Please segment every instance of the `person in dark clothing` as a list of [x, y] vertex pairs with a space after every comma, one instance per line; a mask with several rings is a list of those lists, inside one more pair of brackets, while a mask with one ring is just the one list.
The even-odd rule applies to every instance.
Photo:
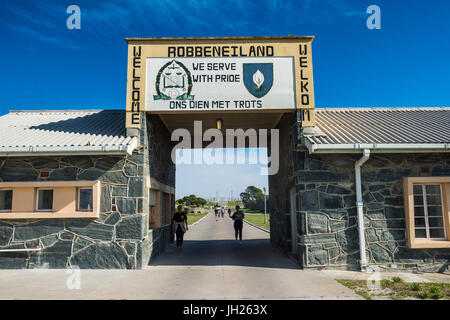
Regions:
[[182, 211], [182, 205], [177, 206], [177, 211], [174, 215], [172, 219], [172, 230], [174, 234], [175, 232], [176, 238], [177, 248], [182, 246], [183, 242], [184, 233], [188, 230], [188, 226], [187, 217], [186, 213]]
[[228, 214], [230, 218], [231, 217], [232, 211], [230, 207], [228, 210]]
[[236, 211], [232, 214], [231, 218], [232, 218], [234, 222], [235, 236], [236, 240], [238, 240], [238, 236], [241, 243], [242, 243], [242, 232], [243, 226], [244, 214], [242, 210], [241, 212], [239, 205], [236, 205]]

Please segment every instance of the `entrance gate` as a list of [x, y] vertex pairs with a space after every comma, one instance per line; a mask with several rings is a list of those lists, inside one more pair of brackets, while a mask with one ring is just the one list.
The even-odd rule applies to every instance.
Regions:
[[[165, 196], [153, 195], [157, 200], [165, 202], [160, 208], [172, 208], [174, 203], [175, 167], [172, 161], [175, 149], [237, 147], [268, 147], [269, 164], [268, 169], [270, 198], [267, 209], [271, 214], [271, 242], [289, 252], [296, 254], [296, 196], [294, 174], [295, 155], [300, 129], [314, 126], [314, 96], [311, 49], [312, 37], [232, 37], [228, 38], [128, 38], [128, 67], [126, 125], [128, 136], [135, 136], [148, 141], [149, 167], [147, 186], [153, 194], [169, 190], [171, 205], [166, 205]], [[167, 228], [166, 220], [152, 215], [159, 213], [150, 205], [149, 228]]]

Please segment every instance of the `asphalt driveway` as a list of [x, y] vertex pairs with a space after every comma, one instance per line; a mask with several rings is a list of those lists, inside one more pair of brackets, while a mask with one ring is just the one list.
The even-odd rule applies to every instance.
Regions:
[[357, 294], [318, 271], [304, 271], [285, 255], [269, 244], [269, 234], [244, 223], [243, 235], [244, 239], [242, 244], [234, 239], [234, 232], [231, 219], [227, 217], [217, 219], [210, 213], [186, 233], [184, 246], [178, 250], [173, 244], [162, 254], [155, 259], [144, 270], [80, 270], [80, 289], [74, 286], [73, 278], [74, 274], [67, 270], [0, 270], [0, 299], [362, 299]]

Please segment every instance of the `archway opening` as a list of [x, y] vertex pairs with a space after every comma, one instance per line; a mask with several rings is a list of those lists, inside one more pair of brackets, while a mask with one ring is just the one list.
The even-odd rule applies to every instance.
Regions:
[[[265, 113], [259, 114], [242, 112], [237, 114], [190, 114], [183, 115], [163, 114], [148, 114], [150, 121], [148, 130], [164, 131], [165, 147], [158, 143], [157, 147], [166, 152], [170, 148], [170, 159], [165, 159], [167, 175], [174, 177], [169, 191], [155, 190], [155, 182], [149, 191], [158, 194], [150, 195], [150, 213], [150, 229], [157, 219], [159, 211], [164, 218], [159, 219], [160, 226], [169, 224], [177, 203], [182, 203], [188, 211], [189, 218], [202, 219], [191, 229], [202, 230], [186, 234], [185, 244], [200, 247], [212, 253], [220, 250], [231, 250], [236, 236], [228, 212], [234, 213], [236, 204], [240, 205], [246, 216], [243, 235], [244, 242], [253, 245], [252, 253], [267, 251], [267, 246], [275, 245], [287, 253], [296, 253], [292, 241], [292, 235], [296, 236], [297, 226], [292, 223], [296, 221], [296, 201], [290, 201], [296, 198], [292, 190], [293, 182], [290, 176], [292, 172], [292, 162], [291, 149], [293, 145], [293, 128], [296, 121], [295, 113]], [[217, 206], [220, 211], [217, 217], [214, 212]], [[150, 177], [155, 174], [150, 164]], [[207, 263], [202, 258], [197, 261]], [[267, 261], [260, 265], [268, 266]], [[224, 217], [220, 214], [224, 208]]]

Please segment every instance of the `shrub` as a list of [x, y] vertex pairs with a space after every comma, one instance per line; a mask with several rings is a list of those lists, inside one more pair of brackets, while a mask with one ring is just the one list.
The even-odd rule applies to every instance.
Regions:
[[392, 279], [393, 283], [403, 283], [403, 280], [399, 277], [393, 277]]
[[412, 286], [412, 290], [415, 291], [420, 291], [420, 285], [417, 283], [413, 283]]
[[430, 289], [430, 293], [433, 295], [431, 295], [432, 299], [440, 299], [444, 297], [445, 295], [444, 293], [441, 289], [434, 287]]
[[424, 291], [420, 292], [419, 292], [417, 296], [421, 299], [428, 299], [429, 297], [429, 296], [428, 292]]

